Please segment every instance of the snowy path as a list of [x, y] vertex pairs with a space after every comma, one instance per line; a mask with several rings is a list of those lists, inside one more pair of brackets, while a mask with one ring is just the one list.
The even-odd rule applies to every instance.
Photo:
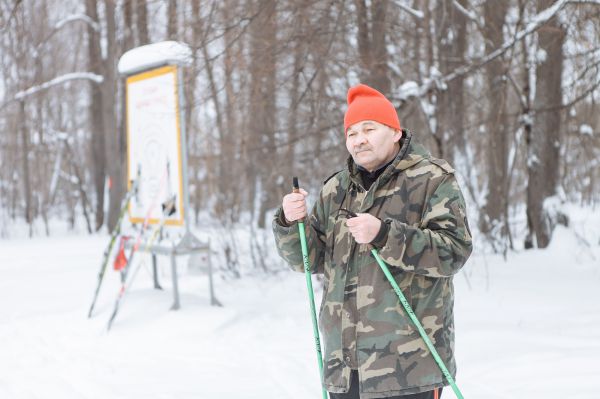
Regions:
[[[0, 398], [156, 398], [282, 398], [295, 399], [318, 398], [317, 371], [303, 275], [283, 272], [279, 277], [247, 278], [236, 281], [216, 280], [216, 294], [225, 305], [224, 309], [208, 306], [207, 277], [181, 271], [182, 310], [170, 312], [171, 297], [167, 262], [161, 264], [161, 281], [166, 291], [153, 291], [147, 268], [142, 268], [109, 334], [104, 330], [119, 283], [116, 274], [110, 271], [93, 318], [85, 318], [94, 287], [98, 265], [106, 240], [103, 236], [0, 240]], [[462, 273], [455, 278], [456, 296], [458, 382], [466, 398], [599, 398], [597, 383], [600, 372], [600, 316], [600, 246], [582, 249], [573, 242], [569, 232], [561, 231], [562, 243], [545, 252], [535, 251], [511, 255], [506, 263], [499, 257], [474, 256], [465, 268], [471, 287]], [[454, 397], [448, 388], [443, 398]]]

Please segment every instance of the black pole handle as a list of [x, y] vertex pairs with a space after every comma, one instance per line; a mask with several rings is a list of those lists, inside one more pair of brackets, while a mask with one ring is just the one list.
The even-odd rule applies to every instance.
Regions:
[[294, 191], [299, 190], [299, 186], [298, 177], [294, 176], [293, 179], [293, 187]]

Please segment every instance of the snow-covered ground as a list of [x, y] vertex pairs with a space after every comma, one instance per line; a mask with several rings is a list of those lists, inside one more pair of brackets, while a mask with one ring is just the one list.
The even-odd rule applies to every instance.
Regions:
[[[93, 319], [86, 318], [106, 237], [62, 235], [50, 238], [0, 240], [0, 398], [166, 398], [279, 398], [300, 399], [321, 398], [303, 275], [286, 271], [269, 277], [259, 273], [238, 280], [215, 278], [216, 294], [225, 307], [210, 307], [207, 276], [186, 267], [185, 257], [180, 260], [181, 310], [169, 311], [172, 301], [168, 262], [160, 261], [160, 279], [165, 291], [152, 290], [149, 258], [137, 275], [110, 333], [105, 328], [119, 286], [118, 274], [109, 270]], [[509, 253], [506, 262], [501, 256], [476, 253], [455, 280], [456, 294], [456, 350], [459, 369], [457, 381], [466, 398], [599, 398], [600, 356], [600, 219], [593, 214], [582, 212], [575, 214], [572, 228], [559, 227], [550, 249]], [[442, 397], [455, 397], [448, 388]]]

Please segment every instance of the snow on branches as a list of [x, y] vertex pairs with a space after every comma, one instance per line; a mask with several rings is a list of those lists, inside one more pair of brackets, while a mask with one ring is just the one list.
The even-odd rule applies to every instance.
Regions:
[[77, 21], [81, 21], [86, 23], [90, 25], [96, 32], [100, 32], [100, 28], [99, 24], [87, 15], [85, 14], [73, 14], [63, 19], [54, 25], [54, 29], [59, 30], [67, 24], [71, 22]]
[[[423, 96], [434, 87], [441, 88], [445, 87], [445, 84], [461, 76], [466, 75], [499, 57], [511, 48], [523, 38], [533, 33], [552, 18], [568, 4], [595, 4], [600, 5], [600, 0], [558, 0], [551, 6], [531, 18], [521, 31], [515, 33], [513, 37], [495, 50], [472, 63], [458, 68], [448, 75], [442, 76], [431, 76], [422, 83], [418, 89], [411, 87], [410, 94]], [[476, 21], [477, 19], [473, 19], [474, 15], [463, 8], [461, 12], [466, 13], [472, 20]], [[395, 93], [396, 98], [405, 98], [408, 93]]]
[[14, 99], [19, 101], [29, 96], [38, 92], [60, 84], [74, 80], [90, 80], [96, 83], [100, 83], [104, 80], [103, 76], [88, 72], [75, 72], [65, 74], [43, 83], [39, 85], [34, 86], [27, 89], [19, 92], [15, 94]]

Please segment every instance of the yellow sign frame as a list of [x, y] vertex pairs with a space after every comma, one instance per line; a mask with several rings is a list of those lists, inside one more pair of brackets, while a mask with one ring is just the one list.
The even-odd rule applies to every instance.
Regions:
[[[140, 126], [151, 126], [150, 122], [155, 122], [158, 126], [166, 124], [175, 129], [156, 129], [153, 125], [154, 139], [158, 138], [158, 144], [153, 142], [155, 151], [170, 151], [171, 157], [166, 156], [169, 173], [163, 171], [160, 176], [143, 174], [152, 167], [142, 169], [139, 195], [131, 200], [128, 209], [128, 215], [131, 223], [138, 223], [159, 224], [164, 220], [165, 225], [183, 226], [185, 218], [183, 179], [183, 161], [181, 143], [181, 119], [179, 97], [178, 66], [170, 65], [149, 70], [130, 76], [126, 79], [125, 98], [126, 118], [128, 187], [131, 188], [131, 181], [137, 177], [137, 169], [135, 165], [140, 165], [141, 148], [140, 136], [146, 132]], [[165, 176], [167, 186], [177, 185], [176, 213], [165, 220], [161, 214], [160, 203], [168, 195], [173, 193], [167, 193], [163, 196], [161, 192], [156, 192], [156, 180], [160, 181], [157, 190], [162, 191]], [[155, 189], [151, 198], [145, 198], [142, 206], [136, 202], [140, 195], [150, 196], [148, 188], [153, 184]], [[165, 113], [156, 110], [161, 108], [160, 100], [165, 100], [167, 108], [173, 105], [172, 113], [166, 108]], [[167, 88], [165, 83], [170, 83], [172, 78], [172, 87]], [[170, 163], [172, 157], [176, 158], [174, 164]], [[146, 203], [150, 199], [150, 210]], [[145, 122], [141, 123], [139, 118], [143, 118]], [[146, 92], [151, 94], [146, 97]], [[141, 110], [147, 108], [146, 112]], [[171, 137], [174, 133], [175, 138]]]

